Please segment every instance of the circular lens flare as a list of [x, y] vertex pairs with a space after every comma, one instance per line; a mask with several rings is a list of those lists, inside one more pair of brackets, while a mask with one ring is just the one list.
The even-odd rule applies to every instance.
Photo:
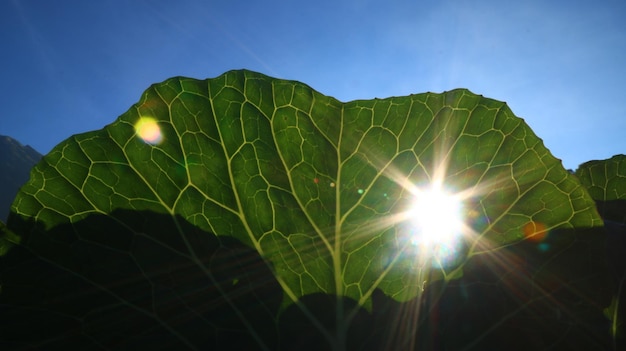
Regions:
[[136, 122], [135, 128], [137, 135], [145, 142], [152, 145], [157, 145], [162, 141], [163, 137], [159, 126], [157, 122], [154, 118], [148, 117], [141, 117], [137, 123]]

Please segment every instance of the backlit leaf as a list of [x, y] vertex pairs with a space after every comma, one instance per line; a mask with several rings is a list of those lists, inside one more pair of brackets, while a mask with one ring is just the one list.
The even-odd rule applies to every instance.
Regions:
[[[165, 266], [157, 267], [155, 255], [180, 257], [182, 266], [192, 265], [219, 289], [216, 296], [244, 284], [251, 293], [255, 285], [239, 276], [218, 278], [210, 263], [218, 254], [188, 230], [240, 242], [267, 264], [282, 293], [280, 309], [266, 308], [268, 316], [295, 306], [320, 330], [323, 318], [300, 302], [306, 297], [325, 293], [353, 300], [355, 308], [370, 308], [375, 290], [402, 303], [419, 296], [428, 284], [462, 276], [463, 266], [474, 257], [492, 254], [522, 240], [541, 241], [551, 230], [598, 226], [602, 223], [591, 198], [572, 175], [554, 158], [524, 121], [513, 114], [506, 104], [459, 89], [439, 94], [427, 93], [394, 98], [340, 102], [298, 82], [276, 79], [248, 71], [232, 71], [213, 79], [173, 78], [149, 88], [138, 103], [104, 129], [70, 137], [52, 150], [34, 169], [30, 180], [17, 195], [7, 226], [22, 237], [22, 245], [43, 260], [75, 274], [75, 278], [103, 293], [105, 305], [121, 303], [166, 326], [159, 314], [155, 288]], [[435, 182], [461, 198], [465, 227], [456, 247], [425, 248], [417, 239], [409, 217], [412, 200]], [[133, 268], [131, 274], [140, 286], [117, 292], [119, 277], [107, 259]], [[247, 330], [254, 340], [271, 348], [273, 338], [256, 337], [257, 323], [247, 322], [237, 325]], [[112, 278], [100, 281], [91, 273], [99, 264]], [[225, 296], [240, 320], [246, 321], [244, 309]], [[346, 342], [340, 337], [322, 333], [337, 349]], [[338, 305], [335, 314], [349, 318], [355, 311]], [[151, 304], [140, 299], [141, 289], [149, 291]], [[82, 249], [99, 258], [89, 259]], [[180, 299], [181, 292], [169, 292]]]

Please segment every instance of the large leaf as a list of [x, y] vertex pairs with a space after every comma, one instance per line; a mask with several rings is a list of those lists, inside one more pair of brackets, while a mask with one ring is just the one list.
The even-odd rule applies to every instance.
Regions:
[[[168, 325], [155, 311], [157, 302], [152, 294], [152, 303], [136, 303], [137, 292], [117, 291], [116, 274], [105, 283], [92, 270], [106, 261], [126, 262], [133, 267], [133, 278], [144, 281], [146, 290], [158, 286], [154, 255], [176, 256], [205, 276], [221, 295], [227, 295], [225, 280], [217, 278], [212, 262], [219, 252], [198, 244], [197, 231], [220, 239], [219, 247], [233, 247], [223, 242], [227, 237], [243, 244], [267, 264], [282, 293], [282, 309], [267, 308], [269, 315], [290, 315], [283, 311], [297, 309], [339, 350], [349, 327], [339, 322], [331, 331], [324, 331], [324, 318], [302, 301], [326, 294], [340, 297], [332, 311], [338, 321], [349, 321], [360, 307], [370, 308], [375, 290], [402, 303], [419, 296], [426, 284], [460, 277], [465, 264], [475, 257], [493, 254], [525, 239], [540, 241], [551, 230], [602, 225], [592, 200], [572, 175], [552, 156], [532, 130], [503, 103], [460, 89], [440, 94], [428, 93], [395, 98], [340, 102], [298, 82], [275, 79], [249, 71], [233, 71], [209, 80], [174, 78], [152, 86], [132, 108], [104, 129], [71, 137], [53, 149], [36, 168], [14, 202], [7, 226], [22, 237], [22, 245], [42, 261], [50, 262], [108, 297]], [[416, 192], [434, 182], [442, 182], [447, 189], [464, 194], [466, 232], [450, 261], [442, 262], [437, 255], [418, 250], [407, 214]], [[240, 323], [259, 344], [272, 342], [257, 336], [255, 322]], [[245, 309], [223, 296], [241, 321], [247, 321]], [[99, 253], [89, 260], [77, 248]], [[234, 264], [250, 268], [249, 260], [243, 263], [233, 255]], [[88, 313], [103, 309], [96, 304]]]

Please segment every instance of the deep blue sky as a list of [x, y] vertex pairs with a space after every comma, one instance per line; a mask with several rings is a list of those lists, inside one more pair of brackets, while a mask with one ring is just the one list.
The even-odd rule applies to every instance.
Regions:
[[524, 118], [555, 156], [562, 159], [566, 168], [575, 168], [582, 162], [626, 152], [626, 0], [565, 1], [479, 1], [447, 0], [408, 1], [328, 0], [305, 1], [119, 0], [4, 0], [0, 2], [0, 68], [0, 134], [13, 137], [43, 153], [71, 135], [101, 128], [126, 111], [150, 84], [178, 75], [200, 78], [215, 77], [228, 70], [246, 68], [280, 78], [300, 80], [320, 92], [343, 101], [441, 91], [463, 87], [485, 96], [507, 102], [515, 114]]

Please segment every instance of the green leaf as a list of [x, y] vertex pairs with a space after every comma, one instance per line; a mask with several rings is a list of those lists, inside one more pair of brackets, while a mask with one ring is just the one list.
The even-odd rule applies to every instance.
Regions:
[[618, 222], [622, 224], [626, 224], [626, 155], [616, 155], [609, 159], [589, 161], [580, 165], [575, 174], [579, 178], [581, 183], [589, 192], [592, 198], [598, 202], [598, 207], [604, 218]]
[[623, 322], [619, 315], [619, 300], [617, 297], [613, 297], [609, 306], [603, 310], [604, 314], [611, 322], [611, 332], [614, 337], [620, 336], [623, 331]]
[[[342, 103], [299, 82], [276, 79], [248, 71], [232, 71], [214, 79], [200, 80], [178, 77], [150, 87], [130, 110], [101, 130], [73, 136], [55, 147], [34, 169], [30, 179], [17, 196], [7, 225], [22, 237], [24, 248], [72, 273], [82, 268], [67, 255], [77, 243], [86, 243], [136, 263], [140, 270], [149, 271], [133, 248], [138, 238], [147, 238], [165, 252], [187, 258], [215, 282], [215, 272], [205, 265], [202, 251], [194, 246], [183, 222], [209, 235], [234, 239], [256, 252], [269, 266], [284, 295], [281, 311], [296, 306], [319, 328], [323, 326], [315, 311], [301, 302], [304, 297], [328, 294], [355, 301], [355, 308], [370, 307], [376, 289], [399, 302], [419, 297], [426, 285], [460, 277], [465, 264], [475, 257], [492, 254], [525, 239], [538, 241], [555, 229], [601, 226], [593, 201], [571, 174], [554, 158], [524, 121], [513, 114], [506, 104], [459, 89], [439, 94], [432, 93]], [[438, 182], [463, 198], [465, 232], [451, 259], [442, 262], [435, 249], [423, 250], [415, 242], [409, 211], [418, 191]], [[337, 321], [354, 315], [356, 310], [343, 310], [344, 303], [336, 306]], [[128, 211], [155, 214], [159, 223], [145, 223], [146, 214], [133, 218]], [[107, 224], [98, 229], [91, 217], [105, 215]], [[224, 280], [231, 286], [242, 286], [239, 276]], [[332, 343], [338, 350], [345, 340], [338, 336]], [[160, 226], [173, 228], [163, 233]]]

